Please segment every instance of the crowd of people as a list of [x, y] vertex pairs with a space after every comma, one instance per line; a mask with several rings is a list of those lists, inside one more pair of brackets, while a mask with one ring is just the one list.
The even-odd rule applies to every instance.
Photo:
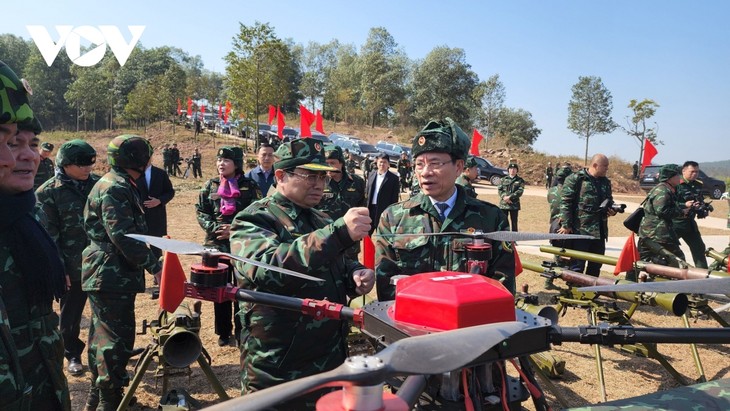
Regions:
[[[70, 410], [70, 396], [64, 370], [73, 376], [84, 374], [84, 348], [90, 379], [85, 410], [116, 410], [129, 383], [128, 362], [135, 348], [135, 297], [145, 290], [145, 271], [156, 284], [160, 281], [162, 261], [161, 252], [130, 238], [126, 234], [167, 235], [166, 205], [176, 194], [169, 176], [182, 176], [177, 144], [162, 146], [163, 169], [152, 165], [153, 147], [144, 137], [126, 134], [109, 141], [106, 154], [110, 170], [101, 177], [92, 173], [98, 152], [83, 140], [71, 140], [59, 146], [55, 165], [49, 157], [55, 147], [39, 140], [42, 128], [28, 102], [26, 86], [9, 67], [0, 61], [1, 92], [9, 97], [0, 101], [0, 220], [4, 234], [0, 240], [0, 264], [6, 269], [0, 277], [0, 344], [8, 373], [0, 377], [0, 409]], [[518, 231], [520, 200], [526, 184], [514, 159], [498, 187], [498, 205], [480, 200], [472, 183], [478, 178], [477, 161], [469, 155], [470, 139], [452, 119], [430, 120], [412, 139], [412, 159], [404, 154], [397, 163], [398, 176], [391, 171], [387, 153], [362, 162], [363, 177], [357, 175], [354, 156], [310, 138], [283, 142], [276, 150], [263, 143], [256, 150], [257, 165], [246, 172], [244, 151], [238, 146], [222, 146], [216, 151], [216, 175], [202, 185], [195, 208], [198, 222], [205, 235], [204, 245], [252, 260], [314, 276], [324, 281], [315, 283], [241, 261], [226, 261], [229, 281], [243, 288], [286, 296], [342, 303], [375, 290], [380, 301], [394, 300], [396, 278], [431, 271], [465, 271], [464, 252], [438, 236], [411, 236], [406, 234], [470, 231]], [[255, 303], [215, 303], [215, 332], [221, 347], [235, 343], [241, 350], [241, 385], [243, 394], [336, 368], [347, 358], [347, 322], [308, 317]], [[592, 235], [595, 239], [572, 241], [569, 248], [603, 255], [608, 234], [607, 220], [617, 212], [603, 204], [613, 200], [607, 157], [596, 153], [585, 170], [549, 164], [550, 232]], [[660, 184], [647, 195], [639, 243], [642, 259], [658, 260], [653, 248], [646, 245], [648, 238], [683, 260], [678, 241], [679, 237], [690, 243], [696, 266], [704, 246], [691, 212], [702, 200], [697, 180], [697, 162], [662, 167]], [[515, 252], [511, 242], [489, 241], [493, 250], [484, 276], [499, 279], [508, 290], [515, 293]], [[371, 234], [375, 245], [375, 269], [368, 268], [358, 261], [361, 240]], [[280, 405], [283, 410], [311, 409], [321, 390]], [[80, 339], [80, 320], [87, 298], [92, 314], [87, 342]], [[601, 265], [573, 259], [570, 269], [598, 277]], [[202, 178], [200, 152], [196, 149], [190, 160], [195, 178]], [[404, 199], [400, 196], [415, 184], [419, 191]], [[53, 300], [60, 301], [60, 316], [53, 311]]]

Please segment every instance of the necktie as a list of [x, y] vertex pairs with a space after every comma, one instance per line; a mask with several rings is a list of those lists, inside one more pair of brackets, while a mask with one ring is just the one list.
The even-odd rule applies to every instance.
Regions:
[[447, 203], [443, 202], [436, 202], [435, 205], [439, 212], [439, 217], [440, 221], [444, 221], [446, 217], [445, 212], [448, 208], [449, 206]]

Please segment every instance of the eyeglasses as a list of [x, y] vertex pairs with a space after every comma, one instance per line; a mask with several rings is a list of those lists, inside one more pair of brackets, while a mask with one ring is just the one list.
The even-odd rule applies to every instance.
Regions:
[[441, 169], [445, 165], [449, 163], [454, 163], [451, 161], [432, 161], [428, 163], [419, 161], [415, 163], [415, 168], [416, 172], [421, 173], [425, 172], [427, 167], [432, 171], [437, 171]]
[[306, 181], [308, 184], [313, 185], [319, 182], [326, 182], [329, 178], [327, 174], [324, 173], [320, 174], [301, 174], [291, 171], [287, 171], [288, 174], [296, 176], [302, 180]]

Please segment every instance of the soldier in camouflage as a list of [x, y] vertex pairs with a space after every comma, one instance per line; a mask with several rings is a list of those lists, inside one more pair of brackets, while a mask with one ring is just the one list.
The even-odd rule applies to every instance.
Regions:
[[[224, 252], [230, 252], [231, 223], [238, 212], [242, 211], [252, 203], [262, 198], [262, 193], [255, 181], [247, 177], [243, 172], [243, 163], [244, 157], [242, 147], [225, 146], [218, 149], [216, 165], [219, 176], [208, 180], [200, 191], [196, 210], [197, 220], [206, 235], [204, 244]], [[237, 302], [228, 301], [214, 304], [215, 333], [219, 336], [218, 342], [219, 346], [229, 345], [232, 332], [236, 340], [240, 338], [241, 324], [237, 316], [239, 306]], [[233, 282], [232, 268], [229, 272], [229, 282]]]
[[512, 231], [518, 231], [518, 216], [520, 208], [520, 198], [524, 192], [525, 182], [521, 177], [517, 175], [519, 171], [519, 166], [513, 162], [508, 165], [508, 171], [509, 175], [502, 178], [498, 187], [498, 195], [500, 199], [499, 207], [510, 220]]
[[0, 233], [0, 266], [2, 270], [0, 277], [0, 410], [70, 410], [71, 405], [67, 381], [63, 371], [63, 342], [58, 327], [58, 318], [52, 307], [53, 299], [60, 299], [65, 290], [65, 277], [62, 263], [52, 239], [34, 217], [35, 197], [33, 190], [34, 177], [39, 161], [38, 149], [34, 141], [41, 128], [28, 103], [30, 88], [25, 80], [21, 81], [7, 65], [0, 60]]
[[362, 159], [361, 164], [361, 169], [363, 174], [363, 178], [366, 182], [371, 171], [371, 167], [373, 163], [369, 156], [369, 155], [366, 154], [364, 158]]
[[680, 184], [682, 177], [682, 171], [679, 165], [673, 164], [668, 164], [661, 167], [659, 174], [660, 183], [650, 190], [644, 202], [644, 215], [639, 230], [638, 248], [641, 260], [667, 265], [670, 263], [663, 256], [659, 255], [646, 244], [646, 239], [651, 239], [663, 248], [684, 261], [684, 255], [680, 247], [678, 236], [673, 228], [673, 220], [685, 214], [689, 210], [680, 208], [677, 197], [676, 187]]
[[[564, 166], [557, 171], [554, 175], [554, 185], [550, 187], [547, 193], [547, 200], [550, 210], [549, 233], [557, 233], [560, 228], [560, 214], [561, 190], [566, 178], [572, 174], [572, 169], [568, 166]], [[572, 248], [571, 240], [550, 240], [551, 245], [558, 247]], [[553, 278], [545, 278], [545, 286], [548, 288], [553, 288]], [[555, 256], [555, 262], [561, 263], [564, 260], [559, 256]]]
[[[730, 272], [730, 269], [728, 269], [728, 266], [724, 266], [718, 261], [713, 261], [708, 269], [715, 271], [724, 270]], [[730, 209], [730, 192], [724, 192], [720, 199], [726, 199]], [[725, 256], [730, 255], [730, 241], [728, 245], [721, 253]], [[730, 211], [729, 209], [727, 220], [727, 228], [730, 229]]]
[[89, 194], [84, 212], [84, 224], [90, 243], [83, 251], [82, 276], [82, 290], [87, 291], [92, 315], [89, 333], [88, 364], [91, 375], [91, 384], [85, 410], [116, 410], [123, 396], [123, 387], [129, 384], [129, 377], [126, 366], [134, 348], [135, 334], [135, 318], [134, 309], [136, 294], [145, 291], [144, 270], [153, 273], [158, 283], [162, 264], [152, 251], [144, 244], [125, 235], [130, 234], [147, 234], [147, 228], [139, 192], [134, 182], [142, 175], [152, 156], [152, 148], [146, 139], [133, 135], [120, 135], [111, 140], [107, 148], [108, 161], [112, 169], [98, 181]]
[[54, 163], [50, 157], [54, 149], [54, 144], [47, 142], [43, 142], [40, 146], [40, 163], [34, 181], [34, 190], [50, 179], [54, 177], [55, 171]]
[[349, 175], [355, 175], [355, 170], [357, 166], [357, 164], [354, 158], [354, 154], [350, 152], [346, 153], [347, 159], [345, 163], [346, 170]]
[[[573, 234], [590, 235], [596, 238], [591, 240], [572, 240], [572, 246], [575, 250], [591, 252], [597, 254], [605, 254], [605, 248], [608, 237], [608, 229], [607, 218], [616, 214], [614, 210], [609, 208], [604, 210], [599, 207], [606, 199], [613, 201], [611, 183], [606, 176], [609, 165], [609, 159], [604, 154], [596, 154], [591, 158], [589, 169], [584, 169], [572, 174], [566, 178], [561, 190], [560, 211], [560, 234]], [[595, 277], [599, 276], [602, 264], [590, 262], [586, 264], [586, 260], [572, 259], [570, 270], [587, 274]]]
[[[691, 252], [695, 267], [700, 268], [708, 268], [705, 252], [706, 247], [702, 239], [697, 223], [694, 218], [695, 213], [687, 213], [677, 218], [673, 219], [673, 227], [677, 237], [684, 240]], [[686, 161], [682, 167], [682, 176], [680, 184], [676, 188], [676, 194], [680, 208], [686, 208], [690, 209], [700, 207], [704, 200], [702, 192], [702, 182], [697, 179], [699, 172], [699, 164], [694, 161]]]
[[475, 181], [478, 176], [478, 164], [473, 156], [469, 156], [465, 162], [464, 171], [459, 176], [456, 180], [456, 184], [460, 185], [464, 188], [467, 195], [472, 198], [477, 198], [477, 194], [472, 182]]
[[[453, 238], [449, 236], [399, 236], [399, 234], [412, 234], [480, 230], [488, 232], [509, 230], [504, 215], [497, 206], [469, 197], [462, 186], [455, 184], [457, 176], [462, 173], [470, 142], [469, 138], [452, 119], [447, 118], [442, 121], [431, 121], [413, 138], [412, 149], [416, 177], [420, 184], [421, 192], [408, 200], [391, 205], [383, 213], [375, 234], [377, 292], [379, 301], [394, 300], [396, 287], [390, 282], [393, 276], [415, 274], [436, 271], [462, 271], [466, 270], [463, 250], [451, 246]], [[514, 269], [514, 257], [511, 245], [491, 240], [492, 254], [486, 275], [490, 277], [502, 277], [505, 285], [511, 292], [515, 292]]]
[[[232, 225], [231, 250], [236, 255], [301, 272], [325, 280], [319, 284], [242, 263], [236, 262], [238, 285], [244, 288], [293, 297], [323, 299], [344, 304], [347, 298], [365, 294], [373, 288], [374, 273], [357, 262], [344, 256], [343, 252], [367, 235], [371, 225], [367, 207], [353, 207], [334, 222], [325, 214], [313, 208], [321, 201], [328, 172], [335, 169], [327, 165], [321, 142], [314, 139], [299, 139], [282, 145], [277, 150], [278, 161], [274, 165], [276, 193], [254, 203], [236, 216]], [[325, 319], [319, 320], [291, 311], [254, 304], [242, 304], [240, 316], [244, 326], [242, 337], [242, 385], [244, 394], [335, 368], [343, 362], [347, 355], [346, 337], [349, 329], [347, 322]], [[321, 395], [321, 391], [281, 404], [281, 410], [313, 409], [313, 402]]]
[[411, 178], [411, 170], [412, 168], [406, 152], [401, 153], [401, 157], [398, 161], [396, 166], [399, 174], [400, 188], [401, 193], [405, 192], [409, 189]]
[[[322, 199], [315, 209], [326, 213], [334, 221], [344, 216], [348, 209], [355, 207], [366, 207], [365, 190], [365, 183], [363, 179], [356, 175], [347, 173], [344, 168], [344, 159], [341, 147], [335, 146], [325, 151], [327, 164], [337, 170], [328, 172], [329, 179], [325, 186]], [[357, 261], [361, 243], [357, 242], [345, 251], [347, 257]]]
[[173, 173], [172, 165], [171, 154], [170, 148], [168, 143], [164, 143], [162, 150], [163, 162], [163, 167], [165, 171], [168, 175], [172, 175]]
[[89, 242], [83, 223], [83, 211], [89, 192], [100, 177], [90, 172], [96, 160], [96, 152], [92, 146], [82, 140], [72, 140], [61, 145], [56, 157], [59, 173], [36, 190], [37, 200], [46, 217], [44, 225], [61, 252], [69, 288], [60, 303], [60, 328], [64, 343], [64, 355], [68, 362], [68, 371], [73, 375], [80, 375], [83, 371], [81, 356], [86, 344], [79, 338], [81, 317], [88, 296], [81, 288], [81, 270], [82, 252]]

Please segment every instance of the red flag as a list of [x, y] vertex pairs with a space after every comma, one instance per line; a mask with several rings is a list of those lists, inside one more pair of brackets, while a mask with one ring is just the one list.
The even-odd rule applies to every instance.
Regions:
[[522, 266], [520, 258], [516, 248], [516, 245], [513, 241], [512, 245], [512, 249], [514, 254], [515, 270], [514, 272], [516, 277], [523, 272], [523, 266]]
[[219, 103], [219, 108], [217, 116], [218, 119], [221, 119], [222, 117], [222, 103]]
[[228, 122], [228, 120], [231, 110], [231, 105], [230, 101], [226, 101], [226, 105], [224, 115], [224, 122]]
[[315, 117], [305, 106], [300, 104], [300, 136], [303, 138], [312, 136], [311, 131], [311, 124], [315, 121]]
[[166, 252], [164, 254], [162, 273], [160, 283], [160, 287], [159, 302], [162, 309], [169, 312], [174, 312], [183, 300], [185, 295], [184, 286], [186, 279], [185, 273], [176, 253]]
[[278, 107], [274, 107], [273, 105], [269, 105], [268, 108], [269, 108], [268, 123], [270, 125], [272, 124], [274, 117], [278, 116], [277, 115], [277, 111]]
[[362, 238], [363, 246], [363, 260], [362, 264], [370, 269], [375, 269], [375, 252], [374, 243], [369, 235]]
[[618, 258], [614, 271], [614, 275], [618, 275], [619, 273], [628, 271], [634, 268], [634, 263], [639, 260], [639, 254], [635, 242], [635, 236], [633, 231], [629, 236]]
[[322, 115], [319, 109], [316, 110], [315, 119], [315, 130], [323, 134], [325, 134], [325, 132], [323, 126], [323, 120]]
[[277, 134], [280, 140], [283, 140], [283, 130], [285, 126], [285, 120], [284, 115], [281, 110], [279, 106], [277, 106]]
[[475, 128], [473, 131], [472, 141], [469, 153], [475, 156], [479, 156], [479, 143], [482, 141], [483, 137]]
[[188, 97], [187, 104], [187, 116], [192, 116], [192, 101], [190, 97]]
[[205, 109], [206, 108], [205, 105], [202, 105], [201, 108], [201, 112], [203, 116], [204, 119]]
[[178, 116], [181, 115], [181, 102], [179, 98], [177, 100], [177, 114]]
[[656, 156], [658, 152], [654, 145], [653, 145], [649, 139], [645, 139], [644, 150], [642, 162], [642, 166], [641, 171], [643, 171], [646, 166], [651, 165], [651, 160]]

